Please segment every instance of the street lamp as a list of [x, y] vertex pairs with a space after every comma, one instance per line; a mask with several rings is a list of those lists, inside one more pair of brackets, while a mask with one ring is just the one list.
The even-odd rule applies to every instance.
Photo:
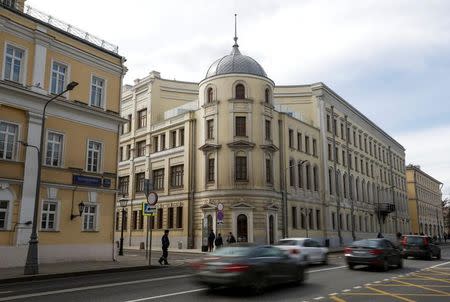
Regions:
[[120, 200], [119, 198], [119, 203], [122, 208], [122, 216], [121, 227], [121, 231], [120, 244], [119, 251], [118, 255], [123, 256], [123, 243], [124, 239], [123, 237], [124, 225], [126, 209], [128, 201], [129, 200], [125, 198], [121, 198]]
[[32, 147], [36, 148], [37, 152], [38, 159], [37, 166], [37, 176], [35, 194], [35, 201], [33, 217], [32, 232], [30, 238], [28, 249], [26, 262], [24, 270], [24, 275], [34, 275], [39, 273], [38, 254], [38, 242], [37, 229], [38, 213], [39, 203], [40, 189], [41, 177], [42, 155], [42, 148], [44, 143], [45, 123], [46, 109], [49, 103], [61, 96], [65, 93], [74, 89], [78, 84], [77, 82], [70, 82], [63, 91], [49, 99], [44, 106], [41, 121], [41, 133], [40, 142], [39, 146], [28, 145], [27, 143], [21, 142], [24, 146], [28, 147]]
[[70, 219], [72, 220], [77, 217], [81, 217], [83, 212], [84, 212], [85, 204], [82, 202], [81, 201], [78, 205], [79, 213], [79, 215], [74, 215], [76, 214], [71, 213], [71, 215]]

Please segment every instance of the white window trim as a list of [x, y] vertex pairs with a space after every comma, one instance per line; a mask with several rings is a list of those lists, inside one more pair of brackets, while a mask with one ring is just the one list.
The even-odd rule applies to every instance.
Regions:
[[26, 84], [27, 74], [28, 48], [10, 41], [5, 41], [4, 46], [3, 62], [2, 71], [2, 80], [6, 80], [5, 77], [5, 67], [6, 63], [7, 47], [9, 45], [20, 49], [24, 51], [23, 66], [21, 66], [21, 71], [20, 78], [18, 83], [24, 85]]
[[[86, 156], [85, 161], [86, 159], [85, 170], [87, 172], [93, 173], [97, 173], [99, 174], [103, 172], [104, 156], [105, 152], [104, 151], [104, 144], [102, 141], [93, 139], [87, 139], [86, 148]], [[100, 143], [101, 145], [101, 156], [98, 171], [94, 172], [95, 171], [89, 171], [88, 168], [89, 147], [89, 142], [93, 141], [92, 142]]]
[[[45, 150], [44, 148], [45, 153], [43, 153], [43, 165], [49, 167], [57, 167], [64, 168], [65, 166], [65, 158], [64, 153], [66, 145], [66, 137], [65, 133], [51, 129], [47, 129], [45, 135], [46, 135], [45, 144]], [[57, 166], [49, 165], [46, 164], [46, 158], [48, 147], [48, 136], [50, 132], [54, 132], [53, 133], [62, 135], [63, 137], [61, 152], [60, 165]]]
[[250, 93], [248, 84], [245, 81], [241, 80], [236, 80], [232, 85], [232, 93], [233, 99], [236, 99], [236, 87], [238, 84], [242, 84], [243, 85], [245, 89], [244, 100], [249, 98]]
[[[14, 148], [13, 155], [12, 159], [4, 159], [0, 158], [0, 160], [11, 161], [17, 161], [18, 159], [18, 155], [21, 150], [21, 146], [23, 145], [17, 143], [17, 141], [21, 140], [21, 135], [20, 137], [21, 131], [21, 124], [18, 123], [13, 121], [6, 120], [0, 119], [0, 122], [3, 122], [13, 124], [17, 126], [18, 126], [18, 131], [17, 135], [16, 142], [14, 145]], [[26, 148], [25, 146], [24, 148]]]
[[[60, 231], [60, 219], [61, 205], [61, 201], [59, 200], [47, 199], [43, 199], [40, 204], [39, 226], [39, 231], [48, 232], [56, 232]], [[52, 202], [58, 204], [56, 205], [56, 209], [55, 216], [56, 214], [54, 225], [54, 229], [43, 229], [42, 226], [42, 220], [43, 206], [45, 202]]]
[[1, 201], [5, 201], [8, 202], [8, 206], [6, 212], [5, 221], [6, 219], [5, 228], [0, 228], [0, 230], [5, 231], [11, 230], [12, 222], [12, 216], [13, 204], [13, 200], [2, 199]]
[[[88, 102], [89, 106], [99, 108], [106, 110], [107, 90], [107, 83], [108, 85], [106, 78], [103, 77], [96, 74], [91, 73], [91, 78], [89, 92], [89, 97]], [[102, 106], [99, 107], [91, 105], [92, 88], [93, 78], [94, 77], [95, 77], [103, 80], [104, 82], [103, 92], [102, 99]]]
[[[64, 65], [67, 67], [66, 75], [65, 76], [65, 80], [63, 88], [65, 89], [65, 88], [71, 81], [70, 74], [71, 76], [71, 65], [68, 63], [52, 58], [51, 60], [50, 71], [49, 79], [48, 92], [50, 94], [52, 94], [51, 89], [52, 82], [53, 64], [55, 63], [59, 64]], [[70, 91], [68, 91], [62, 95], [67, 99], [69, 99], [69, 95]]]
[[84, 218], [85, 214], [84, 210], [83, 212], [80, 218], [81, 218], [81, 231], [84, 232], [98, 232], [100, 228], [99, 229], [100, 221], [100, 210], [101, 208], [99, 203], [95, 202], [84, 202], [84, 205], [87, 206], [96, 206], [96, 210], [94, 224], [94, 229], [92, 230], [85, 230], [84, 227]]

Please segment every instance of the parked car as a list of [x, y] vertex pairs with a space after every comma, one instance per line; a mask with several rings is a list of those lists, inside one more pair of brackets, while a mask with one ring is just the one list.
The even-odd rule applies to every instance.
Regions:
[[441, 260], [441, 249], [431, 238], [427, 236], [413, 235], [404, 235], [401, 240], [402, 252], [403, 256], [406, 260], [409, 256], [423, 258], [430, 260], [434, 257]]
[[380, 268], [384, 271], [387, 271], [393, 264], [399, 268], [403, 268], [403, 260], [401, 250], [390, 241], [386, 239], [382, 238], [380, 239], [366, 239], [353, 242], [351, 245], [345, 248], [344, 253], [349, 269], [353, 269], [357, 265], [365, 265]]
[[288, 252], [289, 255], [294, 258], [300, 263], [304, 263], [308, 264], [315, 263], [319, 263], [328, 264], [328, 256], [329, 250], [316, 241], [310, 238], [286, 238], [279, 241], [277, 247]]
[[221, 286], [232, 287], [250, 287], [256, 292], [261, 292], [266, 287], [273, 284], [292, 282], [301, 283], [305, 280], [305, 268], [287, 255], [281, 250], [273, 246], [262, 246], [238, 243], [232, 246], [220, 248], [201, 261], [195, 262], [191, 265], [195, 270], [195, 278], [199, 283], [204, 284], [213, 289]]

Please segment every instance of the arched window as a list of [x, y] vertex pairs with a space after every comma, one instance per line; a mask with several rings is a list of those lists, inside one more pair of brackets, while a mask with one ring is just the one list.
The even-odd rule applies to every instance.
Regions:
[[347, 198], [347, 174], [344, 173], [343, 176], [343, 197], [346, 198]]
[[245, 99], [245, 88], [243, 84], [237, 84], [235, 88], [235, 96], [236, 94], [235, 98], [238, 99]]
[[269, 88], [266, 88], [265, 91], [265, 103], [269, 103], [270, 101], [270, 92]]
[[207, 91], [207, 103], [209, 103], [213, 102], [213, 90], [210, 86]]
[[247, 216], [243, 214], [239, 214], [237, 218], [237, 241], [240, 242], [248, 242], [248, 233]]

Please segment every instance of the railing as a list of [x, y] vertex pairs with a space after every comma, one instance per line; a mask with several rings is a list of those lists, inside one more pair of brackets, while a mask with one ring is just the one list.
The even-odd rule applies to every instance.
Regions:
[[395, 211], [395, 204], [389, 203], [381, 203], [377, 204], [377, 211], [381, 213], [390, 213]]
[[16, 10], [24, 13], [32, 17], [68, 33], [79, 38], [88, 42], [94, 45], [102, 48], [108, 51], [118, 54], [118, 46], [112, 44], [81, 29], [67, 23], [43, 12], [29, 6], [23, 7], [22, 2], [15, 0], [0, 0], [0, 5], [7, 8]]

